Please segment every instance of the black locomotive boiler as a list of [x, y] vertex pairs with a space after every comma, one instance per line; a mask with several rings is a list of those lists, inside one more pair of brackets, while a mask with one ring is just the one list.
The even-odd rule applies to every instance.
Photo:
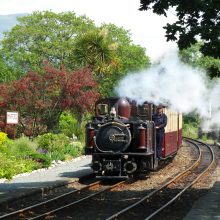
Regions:
[[[85, 149], [86, 155], [92, 155], [92, 169], [98, 178], [108, 177], [111, 178], [127, 178], [133, 174], [156, 169], [158, 165], [158, 161], [156, 155], [156, 131], [154, 123], [152, 120], [152, 114], [155, 112], [156, 106], [151, 103], [146, 102], [139, 106], [135, 101], [131, 101], [126, 98], [106, 98], [98, 101], [95, 106], [95, 115], [92, 121], [86, 125], [86, 145]], [[166, 150], [163, 147], [163, 155], [167, 156], [172, 153], [176, 152], [179, 144], [176, 142], [177, 147], [170, 151], [169, 154], [165, 155]]]

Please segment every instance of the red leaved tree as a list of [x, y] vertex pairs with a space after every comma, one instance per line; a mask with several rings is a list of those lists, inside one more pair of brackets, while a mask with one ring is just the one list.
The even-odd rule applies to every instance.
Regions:
[[[66, 71], [64, 68], [58, 70], [46, 64], [45, 69], [44, 68], [45, 73], [41, 75], [37, 73], [31, 72], [19, 80], [7, 85], [3, 84], [0, 84], [0, 115], [4, 116], [7, 110], [14, 110], [18, 111], [20, 115], [19, 128], [20, 132], [24, 133], [29, 136], [34, 136], [46, 132], [54, 127], [57, 123], [62, 112], [65, 110], [69, 109], [77, 115], [79, 120], [80, 120], [84, 113], [93, 109], [93, 105], [100, 95], [97, 91], [97, 84], [93, 79], [92, 73], [90, 69], [86, 68], [73, 72]], [[1, 127], [3, 123], [0, 123]]]

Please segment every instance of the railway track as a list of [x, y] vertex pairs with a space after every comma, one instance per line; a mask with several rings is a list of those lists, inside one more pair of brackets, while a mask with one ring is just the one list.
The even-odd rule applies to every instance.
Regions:
[[[19, 195], [14, 198], [9, 199], [0, 203], [0, 216], [4, 214], [4, 212], [7, 212], [7, 209], [15, 210], [22, 206], [28, 206], [24, 204], [26, 200], [27, 200], [29, 204], [34, 204], [39, 200], [45, 199], [53, 196], [53, 194], [62, 194], [68, 192], [71, 187], [76, 185], [76, 184], [85, 182], [95, 177], [96, 176], [92, 173], [83, 176], [79, 178], [75, 178], [75, 179], [70, 181], [56, 184], [49, 186], [38, 188], [32, 191], [28, 191], [25, 193]], [[33, 202], [32, 198], [34, 198]]]
[[52, 216], [56, 213], [61, 211], [64, 209], [72, 207], [78, 204], [94, 197], [104, 192], [112, 189], [118, 186], [124, 182], [124, 181], [117, 182], [110, 185], [105, 185], [100, 182], [102, 181], [96, 181], [80, 189], [74, 190], [56, 197], [22, 209], [0, 216], [0, 219], [11, 219], [9, 220], [16, 219], [30, 219], [28, 220], [41, 219], [45, 218], [48, 216]]
[[[88, 183], [92, 181], [94, 182], [94, 177], [95, 177], [93, 173], [91, 173], [81, 177], [77, 180], [61, 183], [50, 186], [48, 186], [44, 188], [40, 188], [39, 190], [33, 191], [29, 193], [23, 194], [15, 199], [10, 199], [9, 201], [1, 203], [0, 206], [1, 211], [0, 214], [0, 219], [9, 219], [13, 217], [13, 218], [19, 213], [21, 213], [29, 208], [34, 207], [38, 208], [38, 205], [42, 204], [43, 206], [45, 200], [50, 201], [56, 201], [56, 197], [58, 199], [64, 197], [73, 193], [77, 193], [77, 189], [81, 187], [81, 189], [84, 185], [88, 185]], [[27, 207], [28, 208], [23, 208], [23, 207]], [[90, 186], [87, 186], [84, 188], [88, 187]], [[16, 210], [18, 211], [13, 211]]]
[[147, 220], [155, 217], [176, 200], [194, 184], [202, 177], [207, 173], [214, 163], [215, 158], [214, 153], [211, 147], [206, 144], [189, 138], [185, 138], [185, 142], [186, 141], [198, 149], [198, 157], [196, 161], [186, 170], [176, 176], [167, 182], [162, 186], [156, 189], [142, 198], [138, 201], [127, 207], [121, 210], [108, 218], [106, 220], [119, 219], [143, 219]]

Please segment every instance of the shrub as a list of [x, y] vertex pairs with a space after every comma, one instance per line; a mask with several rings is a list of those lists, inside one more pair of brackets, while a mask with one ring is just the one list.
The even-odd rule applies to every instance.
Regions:
[[66, 111], [62, 113], [59, 120], [58, 127], [57, 129], [59, 133], [63, 133], [64, 134], [70, 138], [74, 135], [72, 134], [76, 135], [77, 132], [76, 132], [78, 125], [78, 123], [76, 119], [70, 112]]
[[49, 152], [60, 151], [62, 151], [64, 147], [66, 147], [70, 142], [70, 140], [66, 135], [62, 134], [58, 134], [46, 133], [48, 134], [41, 135], [37, 137], [38, 148], [40, 148]]
[[73, 142], [71, 143], [69, 138], [66, 135], [62, 134], [56, 134], [48, 133], [37, 137], [38, 149], [39, 150], [46, 153], [46, 154], [50, 159], [51, 160], [62, 160], [71, 159], [74, 157], [81, 155], [83, 151], [83, 147], [81, 143], [82, 142]]
[[70, 141], [70, 140], [66, 135], [62, 134], [56, 134], [48, 133], [37, 137], [38, 149], [46, 153], [47, 157], [51, 160], [50, 161], [56, 160], [54, 161], [61, 160], [65, 160], [65, 148], [69, 145]]
[[0, 132], [0, 145], [2, 145], [7, 139], [7, 134], [3, 132]]
[[73, 156], [71, 157], [76, 157], [82, 155], [83, 151], [83, 146], [81, 142], [74, 142], [66, 146], [66, 148], [64, 150], [65, 154], [68, 155]]
[[36, 153], [36, 148], [35, 150], [34, 144], [28, 137], [22, 136], [22, 137], [14, 141], [10, 144], [11, 150], [13, 154], [18, 155], [25, 157], [27, 157], [28, 156]]
[[0, 154], [0, 178], [5, 178], [10, 179], [15, 175], [19, 173], [30, 172], [35, 169], [37, 169], [41, 167], [39, 163], [36, 162], [31, 159], [24, 159], [16, 156], [10, 155], [11, 156], [7, 155], [7, 156], [1, 153]]
[[198, 137], [198, 128], [199, 127], [195, 126], [195, 124], [191, 123], [193, 124], [188, 124], [184, 123], [183, 126], [183, 136], [188, 137], [195, 139], [199, 138]]
[[198, 138], [200, 123], [201, 123], [201, 119], [194, 113], [189, 113], [191, 114], [184, 115], [183, 120], [183, 136], [184, 136], [196, 139]]
[[81, 156], [84, 152], [84, 144], [83, 144], [80, 142], [74, 142], [73, 145], [73, 147], [77, 149], [78, 152]]
[[85, 135], [85, 127], [86, 123], [90, 120], [91, 116], [89, 113], [87, 113], [85, 114], [81, 123], [77, 121], [76, 117], [70, 112], [68, 111], [66, 111], [61, 114], [58, 125], [54, 131], [57, 133], [62, 133], [71, 138], [73, 137], [73, 133], [77, 138], [77, 139], [84, 143]]
[[[0, 178], [4, 178], [11, 179], [15, 175], [19, 173], [30, 172], [36, 169], [49, 166], [53, 160], [69, 160], [73, 158], [82, 154], [83, 147], [81, 142], [73, 142], [71, 143], [69, 138], [63, 134], [55, 134], [49, 133], [40, 136], [36, 139], [37, 143], [33, 142], [28, 138], [24, 136], [16, 140], [11, 140], [6, 137], [0, 146]], [[5, 134], [0, 137], [5, 137]]]
[[64, 152], [60, 151], [51, 151], [53, 152], [48, 152], [47, 155], [50, 159], [52, 161], [60, 161], [58, 160], [64, 161], [65, 160], [65, 156]]
[[48, 167], [51, 163], [51, 160], [45, 155], [43, 155], [37, 152], [36, 149], [35, 143], [31, 141], [26, 137], [22, 137], [14, 141], [8, 139], [1, 145], [0, 146], [0, 178], [5, 178], [10, 179], [15, 175], [19, 173], [30, 172], [33, 170], [44, 167]]
[[75, 134], [80, 142], [85, 143], [85, 127], [88, 122], [91, 121], [92, 116], [91, 114], [87, 112], [86, 115], [85, 113], [80, 124], [80, 127], [78, 123], [78, 126], [76, 128]]

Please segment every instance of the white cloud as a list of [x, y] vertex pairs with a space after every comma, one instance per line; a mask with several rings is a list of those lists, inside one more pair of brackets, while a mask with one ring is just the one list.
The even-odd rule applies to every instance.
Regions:
[[167, 22], [175, 20], [175, 16], [170, 13], [168, 18], [161, 16], [156, 15], [151, 12], [141, 11], [138, 10], [140, 3], [140, 1], [122, 0], [75, 0], [62, 0], [64, 1], [56, 0], [40, 0], [36, 1], [26, 0], [0, 0], [0, 6], [1, 4], [0, 13], [2, 15], [6, 14], [23, 13], [30, 13], [34, 11], [40, 11], [51, 10], [55, 12], [70, 11], [74, 11], [78, 15], [84, 14], [93, 20], [98, 24], [104, 23], [114, 23], [119, 26], [122, 26], [126, 29], [130, 30], [132, 34], [132, 38], [135, 44], [139, 44], [146, 48], [147, 54], [154, 60], [159, 57], [172, 48], [176, 47], [175, 43], [171, 42], [167, 43], [165, 37], [165, 31], [163, 27]]

